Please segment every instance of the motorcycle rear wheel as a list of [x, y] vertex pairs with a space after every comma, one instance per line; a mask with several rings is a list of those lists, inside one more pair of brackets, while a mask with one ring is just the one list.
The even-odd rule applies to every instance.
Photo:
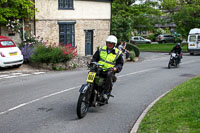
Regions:
[[79, 119], [80, 119], [86, 116], [87, 113], [89, 108], [89, 95], [86, 94], [88, 93], [83, 93], [85, 94], [80, 94], [77, 105], [77, 115]]

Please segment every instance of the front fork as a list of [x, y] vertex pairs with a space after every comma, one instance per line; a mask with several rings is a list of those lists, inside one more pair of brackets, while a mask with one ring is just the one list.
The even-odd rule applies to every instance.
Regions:
[[83, 84], [80, 89], [79, 92], [83, 94], [87, 95], [89, 104], [91, 105], [89, 106], [93, 106], [96, 107], [97, 105], [97, 101], [98, 93], [96, 89], [94, 89], [94, 84], [88, 83], [84, 84]]

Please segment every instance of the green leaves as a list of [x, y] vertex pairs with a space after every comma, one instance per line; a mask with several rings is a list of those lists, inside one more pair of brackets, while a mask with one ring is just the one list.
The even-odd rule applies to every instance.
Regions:
[[149, 1], [143, 4], [140, 5], [132, 4], [136, 1], [134, 0], [115, 0], [112, 5], [112, 28], [111, 33], [117, 36], [118, 40], [121, 41], [129, 41], [129, 40], [131, 36], [134, 32], [136, 30], [140, 32], [140, 31], [147, 30], [153, 30], [154, 28], [154, 24], [157, 23], [158, 17], [156, 19], [156, 16], [158, 16], [161, 14], [159, 10], [154, 8], [155, 5], [156, 7], [156, 2], [153, 2]]
[[31, 19], [34, 15], [35, 10], [34, 6], [34, 3], [30, 0], [1, 0], [0, 3], [0, 24], [4, 24], [5, 25], [7, 23], [8, 19], [22, 19], [20, 18]]
[[163, 0], [162, 5], [161, 3], [162, 7], [161, 9], [167, 11], [167, 13], [170, 13], [169, 17], [171, 18], [171, 22], [174, 22], [177, 26], [176, 28], [177, 32], [181, 34], [186, 38], [189, 33], [190, 29], [195, 28], [196, 28], [200, 27], [200, 1], [198, 0]]

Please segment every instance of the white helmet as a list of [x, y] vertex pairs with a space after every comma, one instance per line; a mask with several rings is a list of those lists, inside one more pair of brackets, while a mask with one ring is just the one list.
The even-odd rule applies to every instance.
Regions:
[[107, 37], [106, 42], [114, 43], [116, 46], [117, 42], [117, 38], [113, 35], [111, 35]]

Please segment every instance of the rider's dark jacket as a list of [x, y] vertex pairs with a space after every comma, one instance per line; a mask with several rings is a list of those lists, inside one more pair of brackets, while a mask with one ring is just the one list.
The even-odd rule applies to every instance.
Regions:
[[[122, 55], [123, 54], [120, 54], [116, 61], [115, 67], [117, 68], [117, 73], [119, 73], [122, 69], [124, 62]], [[100, 50], [98, 49], [93, 56], [92, 60], [90, 61], [92, 62], [96, 62], [100, 61]], [[110, 53], [114, 54], [118, 54], [116, 53], [115, 52], [115, 48], [113, 48]], [[108, 50], [107, 48], [107, 52], [108, 54]]]
[[182, 49], [179, 45], [179, 47], [176, 46], [170, 51], [173, 52], [180, 54], [182, 53]]

